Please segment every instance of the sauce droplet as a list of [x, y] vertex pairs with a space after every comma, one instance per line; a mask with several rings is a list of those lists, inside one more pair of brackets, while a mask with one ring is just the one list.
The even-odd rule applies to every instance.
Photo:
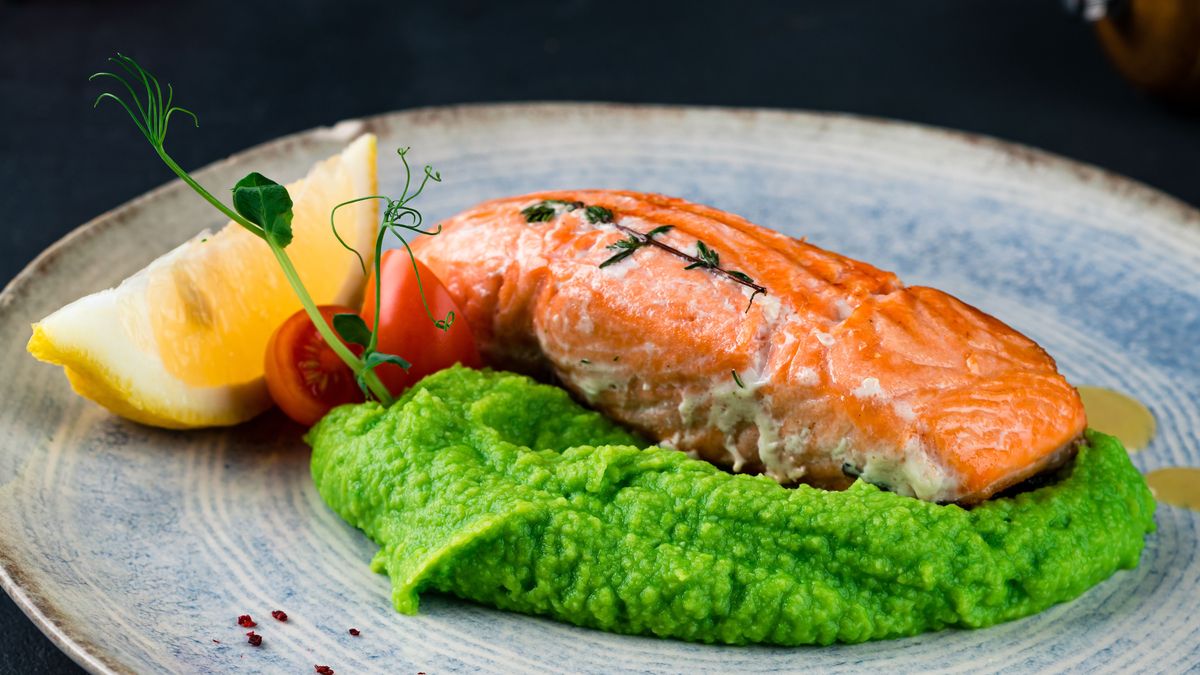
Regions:
[[1157, 501], [1174, 506], [1200, 511], [1200, 468], [1184, 467], [1168, 467], [1152, 471], [1146, 475], [1146, 480]]
[[1106, 388], [1085, 385], [1077, 387], [1087, 415], [1089, 427], [1107, 434], [1117, 437], [1130, 452], [1140, 451], [1148, 445], [1156, 433], [1156, 422], [1151, 412], [1139, 401], [1125, 394]]

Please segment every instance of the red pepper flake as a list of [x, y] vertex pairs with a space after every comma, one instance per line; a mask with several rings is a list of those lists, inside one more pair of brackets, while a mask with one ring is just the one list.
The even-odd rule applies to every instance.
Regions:
[[256, 647], [261, 646], [263, 640], [262, 636], [257, 634], [253, 630], [246, 633], [248, 639], [248, 643]]
[[335, 671], [327, 665], [314, 665], [315, 672], [321, 675], [334, 675]]
[[356, 637], [360, 635], [360, 631], [356, 628], [350, 628], [348, 632], [352, 636], [356, 636]]
[[287, 614], [281, 610], [273, 610], [271, 613], [272, 617], [281, 622], [287, 622], [288, 618]]
[[238, 625], [242, 627], [251, 628], [256, 626], [258, 624], [248, 614], [245, 614], [238, 616], [237, 621]]
[[220, 641], [216, 639], [212, 639], [212, 642], [216, 644], [221, 644], [221, 642]]

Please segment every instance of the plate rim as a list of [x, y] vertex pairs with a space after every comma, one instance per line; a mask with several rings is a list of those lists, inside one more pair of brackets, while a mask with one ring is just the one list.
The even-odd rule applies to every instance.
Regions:
[[[468, 103], [408, 108], [348, 119], [287, 134], [245, 148], [191, 172], [201, 176], [245, 161], [250, 156], [279, 150], [314, 139], [347, 142], [356, 136], [400, 120], [418, 121], [484, 115], [507, 117], [536, 113], [567, 117], [585, 114], [622, 114], [642, 117], [697, 113], [731, 119], [759, 118], [841, 124], [864, 129], [883, 130], [887, 133], [912, 133], [946, 141], [967, 152], [985, 152], [1046, 169], [1054, 174], [1070, 176], [1077, 184], [1100, 184], [1119, 194], [1121, 200], [1161, 215], [1163, 221], [1154, 225], [1186, 232], [1200, 226], [1200, 209], [1164, 191], [1111, 170], [1022, 143], [980, 133], [905, 120], [840, 111], [747, 107], [574, 101], [523, 101], [500, 103]], [[36, 585], [28, 571], [3, 554], [7, 542], [0, 540], [0, 586], [18, 608], [46, 637], [86, 672], [106, 674], [123, 672], [99, 646], [72, 632], [73, 623], [54, 619], [64, 611], [25, 587]], [[0, 312], [16, 302], [26, 288], [65, 250], [108, 228], [120, 226], [126, 216], [158, 200], [165, 193], [186, 188], [179, 179], [171, 179], [80, 224], [40, 252], [0, 289]]]

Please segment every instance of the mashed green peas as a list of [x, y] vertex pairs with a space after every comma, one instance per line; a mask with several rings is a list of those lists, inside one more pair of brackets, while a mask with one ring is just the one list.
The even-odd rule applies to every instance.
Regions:
[[766, 478], [730, 474], [671, 450], [639, 448], [637, 437], [573, 402], [563, 390], [511, 374], [455, 368], [427, 377], [389, 410], [370, 403], [336, 409], [309, 432], [314, 480], [327, 505], [381, 546], [372, 566], [391, 575], [395, 608], [415, 614], [420, 591], [438, 590], [487, 604], [605, 630], [720, 643], [829, 644], [907, 635], [949, 626], [979, 627], [1021, 617], [1077, 596], [1121, 568], [1135, 567], [1153, 521], [1154, 501], [1117, 440], [1094, 432], [1074, 463], [1051, 485], [966, 510], [895, 495], [860, 482], [844, 492], [783, 488]]

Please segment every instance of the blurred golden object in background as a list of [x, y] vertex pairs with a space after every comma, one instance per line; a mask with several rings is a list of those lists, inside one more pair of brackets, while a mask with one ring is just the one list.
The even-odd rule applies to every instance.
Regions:
[[1095, 21], [1095, 31], [1104, 49], [1117, 70], [1133, 84], [1147, 92], [1173, 102], [1193, 106], [1200, 104], [1200, 0], [1120, 0], [1106, 3], [1103, 16]]

